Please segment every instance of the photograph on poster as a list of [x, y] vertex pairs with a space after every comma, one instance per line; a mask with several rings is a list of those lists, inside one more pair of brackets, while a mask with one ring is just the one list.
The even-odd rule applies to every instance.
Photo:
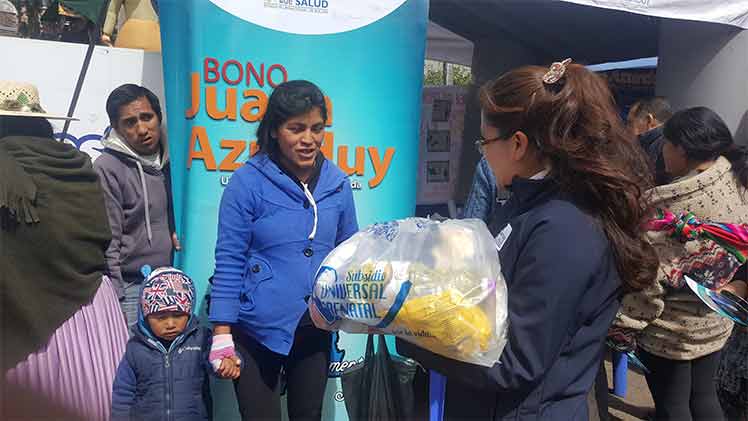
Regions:
[[449, 161], [427, 161], [427, 183], [448, 183], [450, 179], [449, 168]]
[[433, 103], [432, 114], [432, 122], [444, 122], [449, 121], [451, 110], [452, 104], [450, 100], [435, 99]]
[[450, 152], [450, 130], [429, 130], [428, 134], [427, 143], [427, 152]]

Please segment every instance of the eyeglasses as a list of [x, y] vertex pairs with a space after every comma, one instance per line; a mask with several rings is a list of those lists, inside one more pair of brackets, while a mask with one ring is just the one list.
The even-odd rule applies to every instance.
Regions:
[[485, 155], [485, 147], [489, 144], [496, 141], [501, 140], [501, 136], [489, 139], [486, 139], [480, 138], [475, 141], [475, 145], [478, 150], [481, 154], [481, 155]]

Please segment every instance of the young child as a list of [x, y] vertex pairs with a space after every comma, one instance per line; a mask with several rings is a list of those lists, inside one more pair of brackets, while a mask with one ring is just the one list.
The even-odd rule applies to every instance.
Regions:
[[171, 267], [163, 267], [152, 272], [144, 282], [141, 294], [138, 325], [127, 346], [125, 355], [118, 368], [113, 388], [112, 420], [175, 420], [186, 421], [211, 419], [211, 402], [208, 375], [211, 369], [208, 359], [210, 347], [210, 330], [200, 327], [197, 318], [192, 315], [195, 297], [194, 285], [190, 278], [183, 272]]

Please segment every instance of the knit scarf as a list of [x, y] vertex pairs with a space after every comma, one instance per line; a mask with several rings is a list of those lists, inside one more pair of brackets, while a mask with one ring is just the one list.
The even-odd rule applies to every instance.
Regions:
[[0, 138], [0, 277], [1, 338], [2, 368], [4, 372], [44, 346], [56, 329], [83, 306], [90, 303], [99, 287], [105, 264], [105, 251], [111, 238], [101, 187], [89, 157], [69, 145], [48, 138], [16, 137]]
[[712, 289], [718, 289], [730, 282], [740, 266], [745, 263], [748, 258], [748, 225], [716, 222], [702, 221], [692, 213], [688, 212], [677, 215], [667, 210], [658, 209], [654, 218], [646, 224], [647, 230], [652, 231], [664, 232], [672, 238], [684, 243], [693, 241], [698, 242], [698, 247], [686, 256], [673, 261], [667, 278], [671, 287], [679, 288], [684, 285], [684, 275], [689, 275], [706, 287]]

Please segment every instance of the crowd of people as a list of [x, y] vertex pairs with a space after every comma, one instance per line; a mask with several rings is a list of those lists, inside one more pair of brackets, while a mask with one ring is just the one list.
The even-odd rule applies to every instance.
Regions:
[[[104, 150], [95, 163], [72, 146], [55, 140], [48, 119], [63, 118], [46, 113], [32, 84], [0, 82], [0, 270], [2, 277], [2, 350], [5, 410], [31, 416], [48, 408], [5, 397], [31, 393], [44, 397], [62, 418], [133, 420], [204, 420], [212, 418], [210, 376], [232, 380], [242, 420], [281, 419], [281, 393], [287, 390], [287, 415], [292, 420], [321, 419], [332, 338], [309, 301], [317, 268], [328, 253], [359, 230], [352, 191], [345, 174], [320, 153], [328, 112], [322, 91], [310, 81], [290, 81], [275, 87], [256, 132], [260, 151], [233, 175], [221, 198], [208, 324], [195, 314], [198, 298], [189, 275], [171, 266], [180, 244], [174, 225], [168, 150], [159, 99], [145, 87], [126, 84], [112, 91], [105, 104], [112, 128], [103, 141]], [[447, 376], [445, 420], [589, 420], [588, 396], [600, 374], [607, 339], [639, 355], [648, 369], [646, 376], [655, 404], [654, 420], [745, 420], [748, 406], [748, 331], [708, 309], [684, 284], [684, 275], [697, 276], [705, 286], [746, 297], [746, 271], [741, 262], [708, 237], [682, 241], [669, 232], [649, 228], [662, 215], [691, 214], [703, 221], [748, 224], [748, 150], [736, 144], [727, 126], [713, 110], [698, 106], [673, 113], [664, 98], [645, 99], [632, 107], [624, 123], [604, 78], [569, 60], [548, 66], [525, 66], [502, 74], [479, 89], [482, 137], [476, 143], [482, 154], [464, 216], [484, 219], [494, 237], [508, 289], [509, 339], [499, 361], [489, 368], [447, 359], [398, 339], [397, 352]], [[418, 402], [419, 419], [428, 419], [428, 401]]]

